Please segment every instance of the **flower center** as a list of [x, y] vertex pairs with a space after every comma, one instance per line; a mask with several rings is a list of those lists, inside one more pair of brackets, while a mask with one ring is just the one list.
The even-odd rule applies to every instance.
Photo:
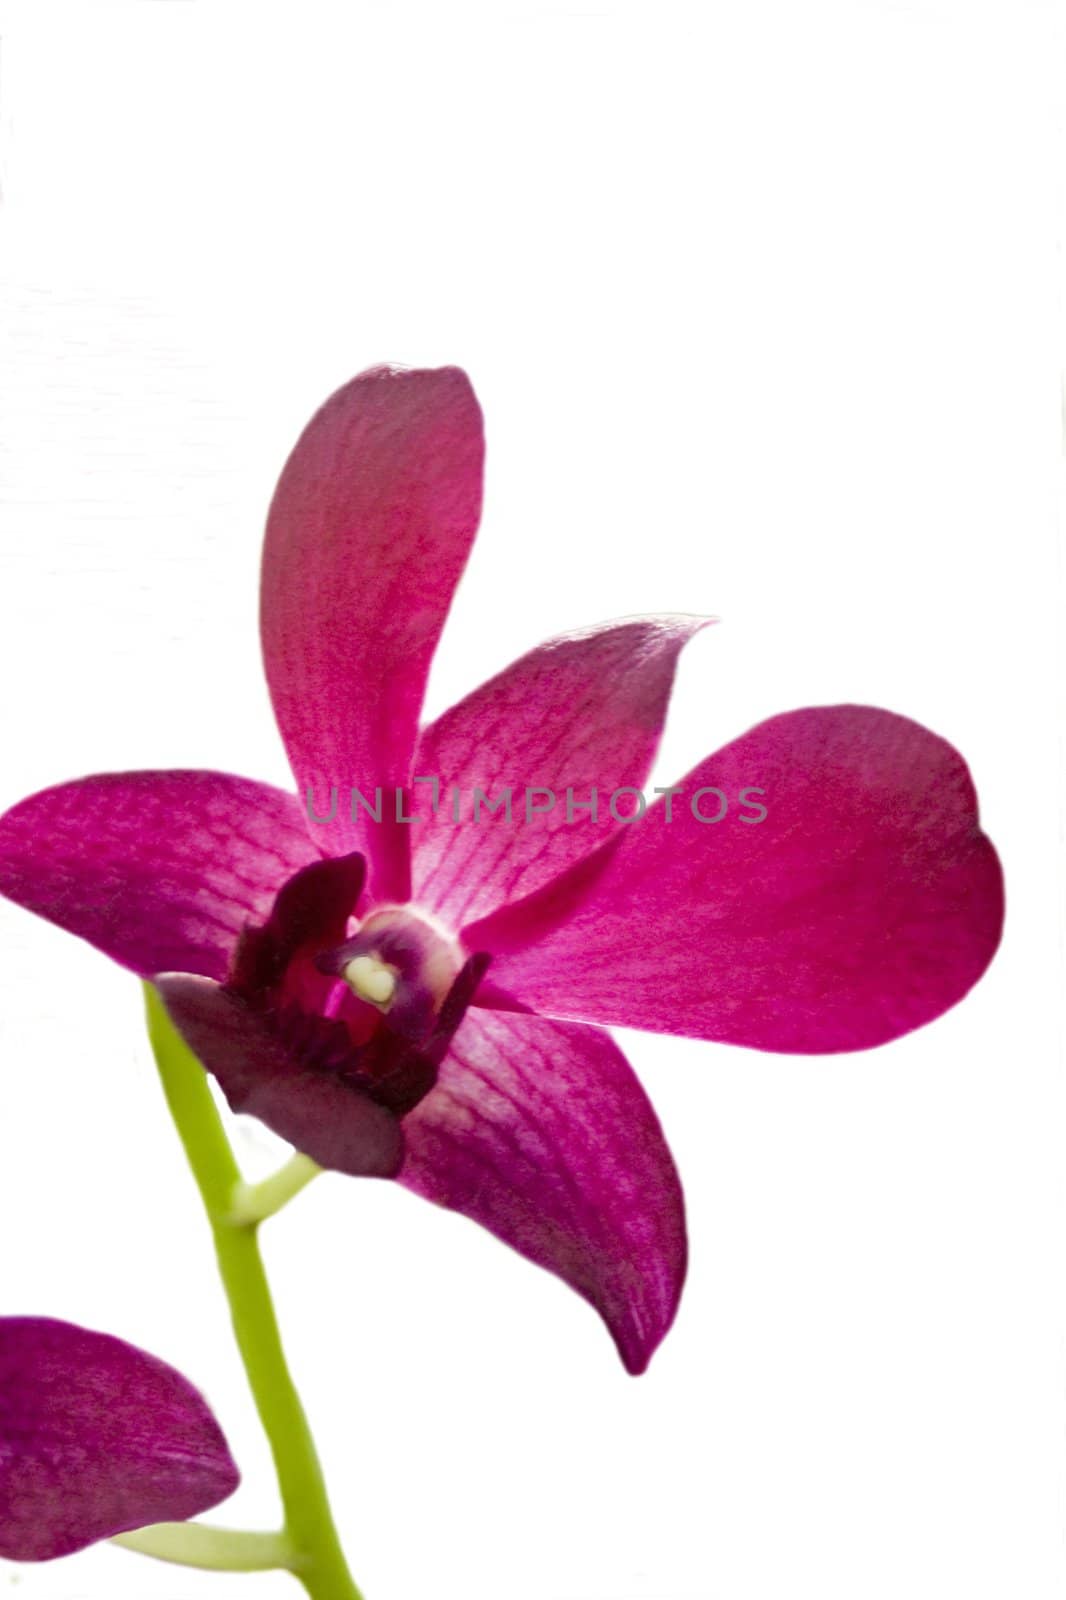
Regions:
[[371, 910], [360, 923], [354, 921], [365, 880], [365, 861], [355, 852], [347, 857], [326, 859], [303, 868], [281, 887], [265, 925], [246, 927], [238, 942], [225, 986], [266, 1019], [300, 1068], [337, 1074], [352, 1087], [403, 1118], [433, 1088], [439, 1066], [489, 964], [487, 954], [465, 954], [456, 936], [429, 913], [411, 906], [384, 905]]
[[424, 1034], [438, 1014], [465, 960], [455, 936], [428, 914], [409, 906], [385, 906], [370, 913], [349, 940], [319, 956], [315, 964], [320, 972], [342, 978], [352, 994], [388, 1016], [390, 1027], [412, 1039]]

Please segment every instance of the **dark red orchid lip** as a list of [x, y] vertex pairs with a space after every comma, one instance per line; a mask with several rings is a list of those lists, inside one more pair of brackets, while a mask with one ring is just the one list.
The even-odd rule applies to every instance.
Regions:
[[[361, 933], [345, 938], [346, 925], [355, 914], [365, 876], [363, 858], [354, 854], [305, 866], [282, 886], [263, 927], [247, 927], [239, 940], [229, 976], [224, 983], [189, 973], [157, 974], [155, 980], [170, 1015], [201, 1062], [216, 1076], [233, 1110], [253, 1114], [319, 1164], [357, 1176], [394, 1176], [402, 1165], [404, 1145], [400, 1123], [433, 1091], [441, 1065], [491, 960], [480, 952], [466, 958], [437, 995], [426, 985], [427, 929], [396, 911], [378, 933], [372, 915]], [[398, 1004], [381, 1013], [347, 992], [342, 973], [357, 954], [373, 947], [398, 966]]]
[[[97, 775], [32, 796], [0, 819], [0, 891], [158, 982], [173, 1016], [231, 1096], [330, 1166], [397, 1175], [407, 1187], [469, 1216], [574, 1287], [601, 1311], [629, 1371], [642, 1371], [675, 1316], [687, 1261], [681, 1189], [668, 1147], [638, 1079], [600, 1025], [619, 1024], [776, 1051], [830, 1052], [875, 1047], [939, 1016], [975, 984], [997, 948], [1003, 916], [1002, 880], [963, 759], [942, 739], [900, 715], [850, 704], [791, 711], [755, 727], [680, 780], [685, 791], [763, 786], [774, 799], [759, 827], [711, 827], [681, 806], [663, 826], [665, 796], [629, 825], [606, 814], [571, 827], [558, 804], [533, 827], [415, 827], [343, 806], [325, 828], [308, 821], [304, 799], [341, 780], [405, 789], [416, 775], [436, 774], [444, 788], [500, 787], [513, 772], [543, 790], [644, 788], [657, 750], [679, 651], [703, 622], [692, 616], [637, 616], [553, 640], [517, 661], [424, 729], [418, 723], [428, 667], [480, 516], [483, 446], [480, 410], [465, 375], [450, 367], [434, 372], [371, 371], [342, 388], [310, 422], [284, 469], [269, 514], [262, 569], [261, 618], [266, 680], [297, 784], [295, 796], [226, 773], [175, 771]], [[445, 929], [465, 958], [491, 956], [493, 969], [459, 1020], [427, 1090], [399, 1116], [353, 1087], [284, 1031], [303, 1015], [323, 1016], [315, 984], [330, 985], [297, 932], [260, 939], [289, 883], [339, 883], [334, 949], [355, 935], [340, 914], [356, 853], [366, 858], [357, 919], [396, 907]], [[410, 1026], [426, 1052], [428, 1015]]]

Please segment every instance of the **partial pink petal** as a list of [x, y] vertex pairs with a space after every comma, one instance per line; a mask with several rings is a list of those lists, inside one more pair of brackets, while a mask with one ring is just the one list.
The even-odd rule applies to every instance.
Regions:
[[[629, 833], [540, 892], [463, 933], [468, 946], [493, 953], [493, 985], [552, 1015], [695, 1036], [781, 1052], [835, 1052], [877, 1046], [931, 1020], [960, 1000], [985, 970], [998, 944], [1003, 916], [1002, 877], [994, 849], [979, 830], [975, 792], [963, 760], [945, 741], [903, 717], [866, 707], [840, 706], [796, 711], [762, 723], [689, 774], [668, 823], [662, 801]], [[719, 822], [696, 821], [691, 806], [697, 790], [715, 788], [729, 803]], [[721, 811], [721, 800], [710, 792], [695, 802], [707, 818]]]
[[532, 1015], [468, 1012], [443, 1064], [437, 1086], [404, 1122], [407, 1152], [399, 1180], [412, 1190], [475, 1220], [531, 1260], [562, 1277], [602, 1314], [630, 1373], [642, 1372], [674, 1318], [685, 1273], [686, 1247], [682, 1193], [674, 1164], [654, 1111], [630, 1066], [609, 1037], [596, 1029], [553, 1023]]
[[293, 797], [263, 784], [218, 772], [177, 770], [103, 774], [67, 783], [31, 796], [0, 817], [0, 893], [95, 945], [115, 960], [142, 975], [174, 968], [222, 978], [243, 923], [264, 920], [281, 883], [318, 854], [308, 837], [300, 805]]
[[182, 1375], [155, 1357], [113, 1337], [45, 1317], [0, 1318], [0, 1556], [16, 1561], [39, 1561], [65, 1556], [97, 1540], [159, 1521], [185, 1520], [219, 1503], [235, 1491], [240, 1478], [218, 1425], [200, 1394]]
[[[689, 615], [627, 619], [552, 640], [529, 653], [470, 695], [423, 732], [414, 772], [440, 779], [439, 814], [415, 825], [415, 899], [456, 927], [531, 892], [598, 845], [636, 812], [637, 796], [617, 794], [622, 788], [642, 789], [658, 745], [680, 648], [706, 621]], [[474, 822], [475, 789], [501, 808], [491, 813], [479, 801]], [[460, 825], [454, 823], [452, 794], [458, 788]], [[588, 809], [595, 789], [596, 816]], [[513, 790], [508, 817], [506, 790]]]
[[293, 1058], [267, 1019], [254, 1012], [243, 1000], [207, 979], [184, 973], [160, 974], [154, 979], [169, 1015], [196, 1057], [217, 1079], [232, 1110], [254, 1116], [323, 1167], [359, 1176], [391, 1176], [398, 1170], [403, 1155], [403, 1137], [397, 1117], [329, 1070], [309, 1070]]
[[[276, 714], [303, 800], [311, 789], [315, 816], [328, 817], [336, 790], [336, 817], [311, 828], [324, 853], [340, 855], [358, 848], [370, 859], [370, 891], [377, 900], [409, 897], [409, 827], [396, 822], [394, 786], [407, 784], [429, 663], [479, 521], [483, 456], [482, 417], [469, 382], [456, 367], [421, 372], [381, 368], [365, 373], [334, 394], [307, 426], [284, 469], [270, 509], [262, 565], [261, 626], [266, 671]], [[351, 818], [353, 785], [373, 804], [375, 789], [383, 788], [381, 823]]]

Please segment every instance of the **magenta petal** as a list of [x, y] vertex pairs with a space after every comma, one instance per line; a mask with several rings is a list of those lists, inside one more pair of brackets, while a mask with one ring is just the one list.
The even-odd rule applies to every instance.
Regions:
[[26, 798], [0, 818], [0, 893], [77, 935], [142, 976], [171, 968], [222, 978], [243, 923], [265, 919], [280, 884], [318, 854], [309, 840], [297, 800], [269, 786], [227, 774], [207, 771], [144, 771], [93, 776], [58, 786]]
[[[408, 827], [396, 824], [394, 786], [407, 784], [428, 666], [480, 517], [483, 446], [481, 413], [468, 380], [459, 369], [403, 371], [381, 367], [365, 373], [334, 394], [307, 426], [284, 469], [270, 509], [262, 564], [261, 629], [267, 677], [279, 726], [303, 797], [311, 787], [315, 816], [328, 817], [332, 788], [338, 800], [335, 820], [311, 826], [324, 851], [338, 856], [358, 848], [370, 859], [370, 888], [375, 898], [407, 899], [409, 890]], [[382, 822], [351, 819], [350, 788], [354, 785], [373, 803], [375, 788], [384, 789]]]
[[560, 1276], [602, 1313], [628, 1371], [642, 1372], [675, 1316], [687, 1262], [681, 1184], [656, 1116], [630, 1065], [607, 1035], [592, 1028], [550, 1022], [534, 1015], [468, 1012], [443, 1064], [437, 1086], [404, 1121], [407, 1151], [399, 1181], [414, 1191], [475, 1220], [531, 1260]]
[[219, 1427], [199, 1393], [182, 1375], [157, 1358], [114, 1337], [45, 1317], [0, 1318], [0, 1556], [21, 1562], [58, 1558], [118, 1533], [157, 1522], [187, 1519], [221, 1502], [235, 1490], [240, 1478]]
[[[442, 798], [439, 818], [419, 824], [415, 838], [415, 898], [456, 927], [532, 891], [597, 846], [633, 812], [637, 798], [616, 791], [643, 786], [659, 741], [680, 649], [706, 622], [690, 615], [625, 619], [552, 640], [529, 653], [464, 699], [423, 732], [415, 763], [415, 773], [439, 778]], [[492, 814], [479, 806], [479, 822], [471, 821], [475, 787], [496, 803], [507, 786], [513, 788], [511, 821], [503, 808]], [[462, 826], [451, 821], [452, 789], [460, 789]], [[526, 788], [550, 791], [556, 801], [549, 810], [547, 795], [532, 795], [526, 819]], [[587, 806], [596, 790], [596, 819]]]
[[[550, 1014], [708, 1038], [781, 1052], [834, 1052], [876, 1046], [933, 1019], [959, 1000], [980, 977], [997, 947], [1003, 918], [1002, 879], [994, 849], [979, 830], [975, 793], [964, 761], [945, 741], [905, 718], [872, 708], [844, 706], [793, 711], [759, 725], [689, 774], [668, 824], [661, 802], [590, 870], [587, 862], [526, 901], [465, 932], [468, 944], [493, 953], [493, 982]], [[697, 789], [713, 786], [729, 799], [729, 813], [718, 823], [696, 821], [690, 805]], [[745, 823], [737, 799], [744, 788], [759, 788], [766, 819]], [[711, 818], [722, 808], [719, 798], [706, 794], [697, 804]]]
[[292, 1059], [267, 1019], [254, 1012], [244, 1001], [207, 979], [183, 973], [167, 973], [154, 979], [170, 1017], [195, 1055], [216, 1078], [233, 1110], [254, 1116], [323, 1167], [359, 1176], [391, 1176], [399, 1169], [403, 1154], [403, 1134], [394, 1115], [327, 1070], [309, 1070]]

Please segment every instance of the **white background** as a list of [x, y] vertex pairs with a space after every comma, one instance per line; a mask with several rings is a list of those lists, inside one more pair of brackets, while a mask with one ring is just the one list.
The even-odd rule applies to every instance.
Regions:
[[[680, 1320], [644, 1379], [628, 1379], [585, 1304], [473, 1227], [390, 1186], [324, 1178], [271, 1227], [267, 1245], [292, 1359], [318, 1433], [353, 1569], [371, 1600], [1017, 1600], [1063, 1593], [1065, 1105], [1057, 1053], [1056, 632], [1062, 601], [1054, 552], [1059, 415], [1056, 247], [1063, 19], [1055, 5], [904, 0], [651, 6], [599, 0], [277, 7], [202, 3], [9, 7], [0, 44], [4, 324], [0, 578], [1, 803], [82, 772], [142, 765], [208, 765], [287, 782], [257, 658], [256, 579], [263, 511], [285, 453], [314, 407], [342, 380], [378, 361], [466, 366], [486, 407], [490, 465], [483, 531], [434, 668], [433, 711], [551, 632], [642, 609], [710, 611], [723, 617], [685, 656], [658, 783], [767, 714], [835, 699], [877, 703], [925, 721], [966, 753], [1007, 872], [1010, 912], [1003, 951], [973, 996], [939, 1023], [877, 1052], [825, 1061], [631, 1035], [622, 1040], [657, 1103], [686, 1181], [694, 1259]], [[0, 1310], [50, 1313], [119, 1332], [167, 1357], [202, 1385], [224, 1423], [247, 1480], [217, 1520], [263, 1526], [276, 1514], [269, 1468], [231, 1347], [208, 1246], [142, 1038], [137, 985], [102, 956], [0, 903]], [[296, 1595], [289, 1579], [186, 1574], [103, 1546], [60, 1565], [0, 1571], [26, 1597]], [[239, 1147], [256, 1172], [275, 1160], [269, 1136], [246, 1127]]]

